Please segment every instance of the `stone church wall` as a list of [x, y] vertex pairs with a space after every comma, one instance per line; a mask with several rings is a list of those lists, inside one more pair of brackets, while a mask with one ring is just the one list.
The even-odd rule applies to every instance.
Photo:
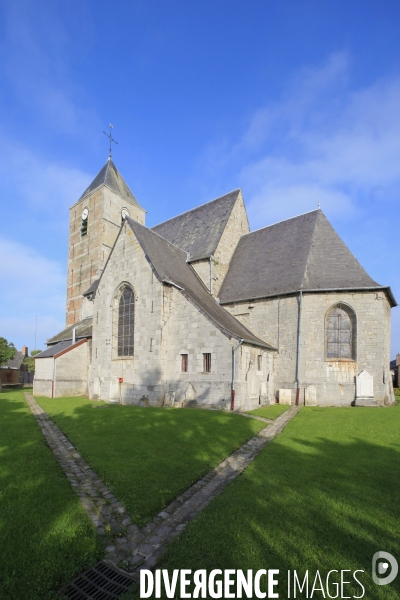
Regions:
[[[341, 404], [350, 405], [355, 399], [355, 376], [364, 369], [374, 376], [374, 395], [379, 405], [391, 398], [389, 369], [390, 306], [383, 292], [358, 292], [356, 293], [319, 293], [303, 294], [300, 370], [301, 392], [301, 401], [313, 396], [307, 392], [315, 388], [315, 403], [329, 405]], [[253, 331], [278, 349], [275, 361], [275, 390], [286, 388], [292, 389], [292, 401], [295, 401], [297, 348], [298, 295], [231, 304], [225, 307]], [[355, 312], [357, 321], [357, 348], [355, 361], [342, 361], [327, 360], [325, 346], [325, 314], [331, 306], [339, 302], [347, 303]]]
[[53, 365], [53, 357], [47, 358], [35, 359], [35, 372], [33, 384], [33, 393], [35, 396], [39, 396], [52, 397]]
[[236, 202], [232, 211], [214, 255], [213, 274], [214, 278], [213, 285], [213, 296], [217, 297], [223, 281], [228, 270], [231, 259], [242, 235], [247, 234], [250, 230], [246, 211], [243, 200], [241, 192]]
[[192, 266], [195, 270], [213, 296], [217, 297], [223, 281], [229, 267], [230, 262], [241, 236], [249, 232], [249, 225], [242, 196], [241, 193], [233, 208], [214, 255], [211, 259], [211, 267], [209, 258], [191, 263]]
[[75, 347], [69, 351], [56, 358], [55, 363], [55, 374], [54, 397], [73, 396], [88, 395], [88, 376], [89, 354], [89, 344], [86, 342]]
[[[161, 331], [162, 286], [153, 273], [151, 268], [144, 255], [143, 251], [129, 227], [124, 226], [104, 273], [94, 300], [92, 360], [91, 377], [89, 388], [90, 397], [125, 403], [145, 403], [153, 405], [160, 404], [164, 396], [164, 386], [161, 375], [162, 369], [160, 355]], [[130, 284], [134, 292], [135, 300], [134, 357], [118, 358], [116, 347], [116, 318], [119, 298], [118, 291], [123, 282]]]
[[[92, 359], [89, 389], [90, 397], [117, 402], [144, 405], [202, 405], [230, 409], [232, 367], [232, 348], [237, 342], [224, 334], [189, 300], [175, 287], [160, 283], [154, 275], [141, 247], [129, 227], [124, 227], [102, 277], [94, 302]], [[257, 350], [242, 347], [238, 359], [236, 408], [259, 406], [261, 393], [263, 403], [267, 403], [271, 394], [271, 384], [267, 385], [268, 374], [272, 369], [271, 357], [263, 359], [263, 367], [260, 372], [255, 367]], [[134, 356], [130, 358], [117, 358], [116, 353], [116, 328], [115, 317], [117, 313], [120, 285], [125, 282], [131, 285], [135, 295]], [[211, 373], [203, 373], [203, 353], [211, 353]], [[188, 373], [181, 373], [182, 354], [188, 354]]]
[[[121, 210], [126, 207], [132, 218], [144, 225], [146, 211], [122, 198], [107, 187], [103, 186], [71, 207], [70, 214], [69, 248], [68, 267], [67, 292], [67, 325], [72, 324], [84, 317], [82, 310], [82, 295], [99, 275], [107, 260], [120, 229], [121, 223]], [[89, 209], [87, 234], [81, 237], [82, 212], [85, 207]]]
[[[169, 288], [164, 308], [163, 351], [166, 357], [164, 369], [169, 392], [173, 392], [173, 396], [176, 402], [183, 405], [189, 400], [196, 400], [197, 404], [201, 404], [223, 408], [230, 406], [232, 362], [231, 353], [232, 341], [209, 321], [194, 305], [175, 288]], [[203, 353], [211, 353], [211, 373], [203, 373]], [[181, 354], [188, 354], [188, 372], [181, 372]]]

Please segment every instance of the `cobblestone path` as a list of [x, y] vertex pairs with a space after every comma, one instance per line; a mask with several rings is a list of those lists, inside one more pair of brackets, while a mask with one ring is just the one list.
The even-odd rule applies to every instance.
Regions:
[[30, 394], [25, 393], [26, 400], [33, 414], [36, 418], [48, 444], [58, 460], [72, 486], [80, 498], [82, 505], [97, 529], [98, 533], [104, 537], [107, 544], [105, 558], [131, 574], [137, 574], [141, 567], [152, 568], [164, 552], [169, 541], [185, 529], [188, 522], [192, 520], [235, 478], [251, 463], [265, 445], [280, 433], [288, 422], [298, 413], [299, 407], [292, 407], [247, 442], [209, 473], [176, 499], [142, 529], [134, 525], [125, 508], [84, 460], [65, 436]]

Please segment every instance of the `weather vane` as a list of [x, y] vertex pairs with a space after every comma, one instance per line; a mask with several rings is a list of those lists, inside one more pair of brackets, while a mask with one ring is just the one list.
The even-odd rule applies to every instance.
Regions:
[[110, 140], [109, 155], [109, 159], [113, 158], [112, 157], [112, 142], [116, 143], [118, 146], [118, 142], [112, 137], [112, 132], [113, 126], [110, 122], [109, 126], [110, 128], [110, 132], [108, 135], [104, 130], [103, 132], [109, 139]]

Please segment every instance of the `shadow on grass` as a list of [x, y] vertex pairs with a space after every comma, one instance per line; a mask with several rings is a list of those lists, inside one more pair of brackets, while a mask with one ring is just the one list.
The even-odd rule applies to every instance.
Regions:
[[79, 572], [97, 560], [102, 554], [102, 549], [97, 539], [95, 531], [52, 453], [46, 446], [42, 433], [24, 401], [21, 392], [11, 391], [0, 394], [0, 401], [0, 565], [0, 598], [9, 599], [45, 600], [59, 597], [55, 591]]
[[123, 503], [137, 524], [143, 525], [175, 498], [222, 461], [242, 444], [263, 428], [266, 424], [233, 414], [195, 409], [145, 408], [117, 405], [101, 405], [81, 398], [51, 399], [38, 397], [38, 401], [95, 471]]
[[[388, 586], [378, 586], [371, 581], [372, 554], [382, 549], [400, 559], [399, 493], [400, 489], [400, 447], [398, 441], [400, 411], [384, 410], [375, 413], [322, 409], [326, 413], [303, 410], [278, 438], [268, 445], [242, 476], [235, 480], [169, 547], [161, 566], [172, 573], [172, 569], [254, 569], [280, 569], [279, 597], [287, 598], [287, 570], [296, 570], [303, 578], [306, 570], [310, 572], [310, 593], [315, 574], [318, 569], [324, 582], [330, 569], [365, 570], [358, 577], [366, 589], [366, 599], [397, 599], [400, 592], [400, 577]], [[362, 589], [347, 572], [354, 585], [345, 585], [344, 596], [361, 596]], [[313, 598], [323, 598], [322, 592], [314, 592]], [[298, 592], [297, 597], [308, 597]]]

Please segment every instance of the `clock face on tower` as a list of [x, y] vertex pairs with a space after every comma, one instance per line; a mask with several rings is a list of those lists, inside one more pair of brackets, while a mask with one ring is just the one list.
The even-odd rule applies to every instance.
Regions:
[[88, 216], [88, 210], [86, 207], [82, 212], [82, 220], [86, 220]]

